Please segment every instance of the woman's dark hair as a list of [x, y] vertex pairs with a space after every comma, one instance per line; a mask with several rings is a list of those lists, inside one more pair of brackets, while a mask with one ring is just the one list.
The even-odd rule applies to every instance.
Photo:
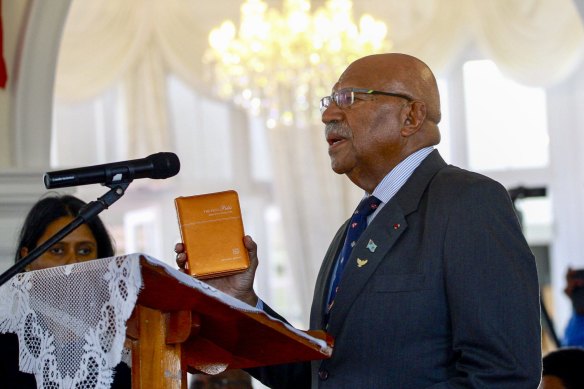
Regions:
[[543, 376], [548, 375], [558, 377], [567, 389], [579, 389], [584, 388], [584, 375], [583, 371], [584, 361], [584, 349], [575, 347], [561, 348], [546, 355], [543, 359]]
[[[71, 195], [51, 195], [40, 200], [32, 207], [27, 216], [19, 236], [19, 241], [15, 255], [15, 263], [21, 259], [21, 250], [24, 246], [30, 251], [37, 247], [37, 242], [51, 223], [57, 219], [67, 216], [77, 217], [80, 209], [87, 204], [81, 200]], [[112, 240], [103, 223], [100, 218], [97, 216], [86, 224], [90, 229], [97, 242], [97, 252], [98, 258], [110, 257], [114, 255], [114, 249]]]

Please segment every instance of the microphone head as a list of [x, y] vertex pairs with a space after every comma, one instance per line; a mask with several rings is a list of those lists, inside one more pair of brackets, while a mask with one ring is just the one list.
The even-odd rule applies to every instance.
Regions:
[[176, 175], [180, 169], [180, 162], [176, 154], [169, 152], [160, 152], [144, 158], [85, 167], [77, 168], [45, 173], [44, 178], [45, 187], [48, 189], [99, 183], [103, 185], [107, 185], [118, 182], [130, 182], [135, 179], [143, 178], [160, 179], [168, 178]]
[[145, 158], [152, 164], [153, 168], [149, 177], [153, 179], [163, 179], [171, 177], [176, 175], [180, 170], [180, 162], [178, 157], [176, 154], [169, 152], [158, 152], [160, 153], [153, 154]]

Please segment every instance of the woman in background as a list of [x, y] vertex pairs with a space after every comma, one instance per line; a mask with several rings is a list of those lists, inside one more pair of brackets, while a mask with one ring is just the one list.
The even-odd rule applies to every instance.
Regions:
[[[103, 223], [98, 217], [94, 217], [90, 222], [81, 225], [60, 241], [55, 244], [33, 262], [26, 267], [26, 271], [37, 270], [113, 256], [114, 252], [112, 241]], [[78, 214], [80, 209], [87, 204], [81, 200], [71, 195], [45, 197], [37, 202], [28, 213], [21, 231], [15, 257], [16, 262], [23, 258], [31, 251], [43, 243], [73, 220]], [[33, 374], [26, 373], [19, 371], [19, 352], [17, 335], [12, 333], [0, 334], [0, 388], [7, 384], [13, 388], [36, 388], [36, 381]], [[123, 363], [116, 365], [112, 388], [131, 388], [131, 373], [129, 367]]]
[[[25, 257], [30, 252], [72, 221], [87, 203], [71, 195], [63, 195], [43, 198], [34, 205], [27, 215], [19, 237], [19, 241], [15, 255], [15, 263]], [[103, 223], [98, 216], [87, 223], [80, 226], [70, 234], [57, 243], [28, 266], [26, 270], [35, 270], [113, 256], [114, 250], [111, 239]]]

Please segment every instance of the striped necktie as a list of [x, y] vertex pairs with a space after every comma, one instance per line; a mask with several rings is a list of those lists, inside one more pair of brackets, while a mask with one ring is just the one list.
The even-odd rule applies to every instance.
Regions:
[[338, 257], [336, 269], [331, 282], [330, 293], [325, 313], [326, 315], [325, 319], [328, 323], [328, 315], [334, 303], [334, 299], [338, 290], [338, 286], [344, 269], [349, 259], [353, 248], [361, 235], [367, 226], [367, 217], [375, 211], [381, 202], [379, 199], [374, 196], [369, 196], [361, 201], [351, 218], [347, 231], [343, 247], [339, 257]]

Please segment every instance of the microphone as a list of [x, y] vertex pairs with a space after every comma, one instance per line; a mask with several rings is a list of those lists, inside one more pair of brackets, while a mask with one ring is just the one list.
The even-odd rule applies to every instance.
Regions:
[[165, 179], [176, 175], [180, 169], [180, 162], [176, 154], [169, 152], [160, 152], [144, 158], [79, 168], [44, 173], [44, 180], [45, 188], [49, 189], [83, 185], [99, 183], [105, 185], [121, 182], [130, 182], [134, 179], [144, 178], [159, 179]]

